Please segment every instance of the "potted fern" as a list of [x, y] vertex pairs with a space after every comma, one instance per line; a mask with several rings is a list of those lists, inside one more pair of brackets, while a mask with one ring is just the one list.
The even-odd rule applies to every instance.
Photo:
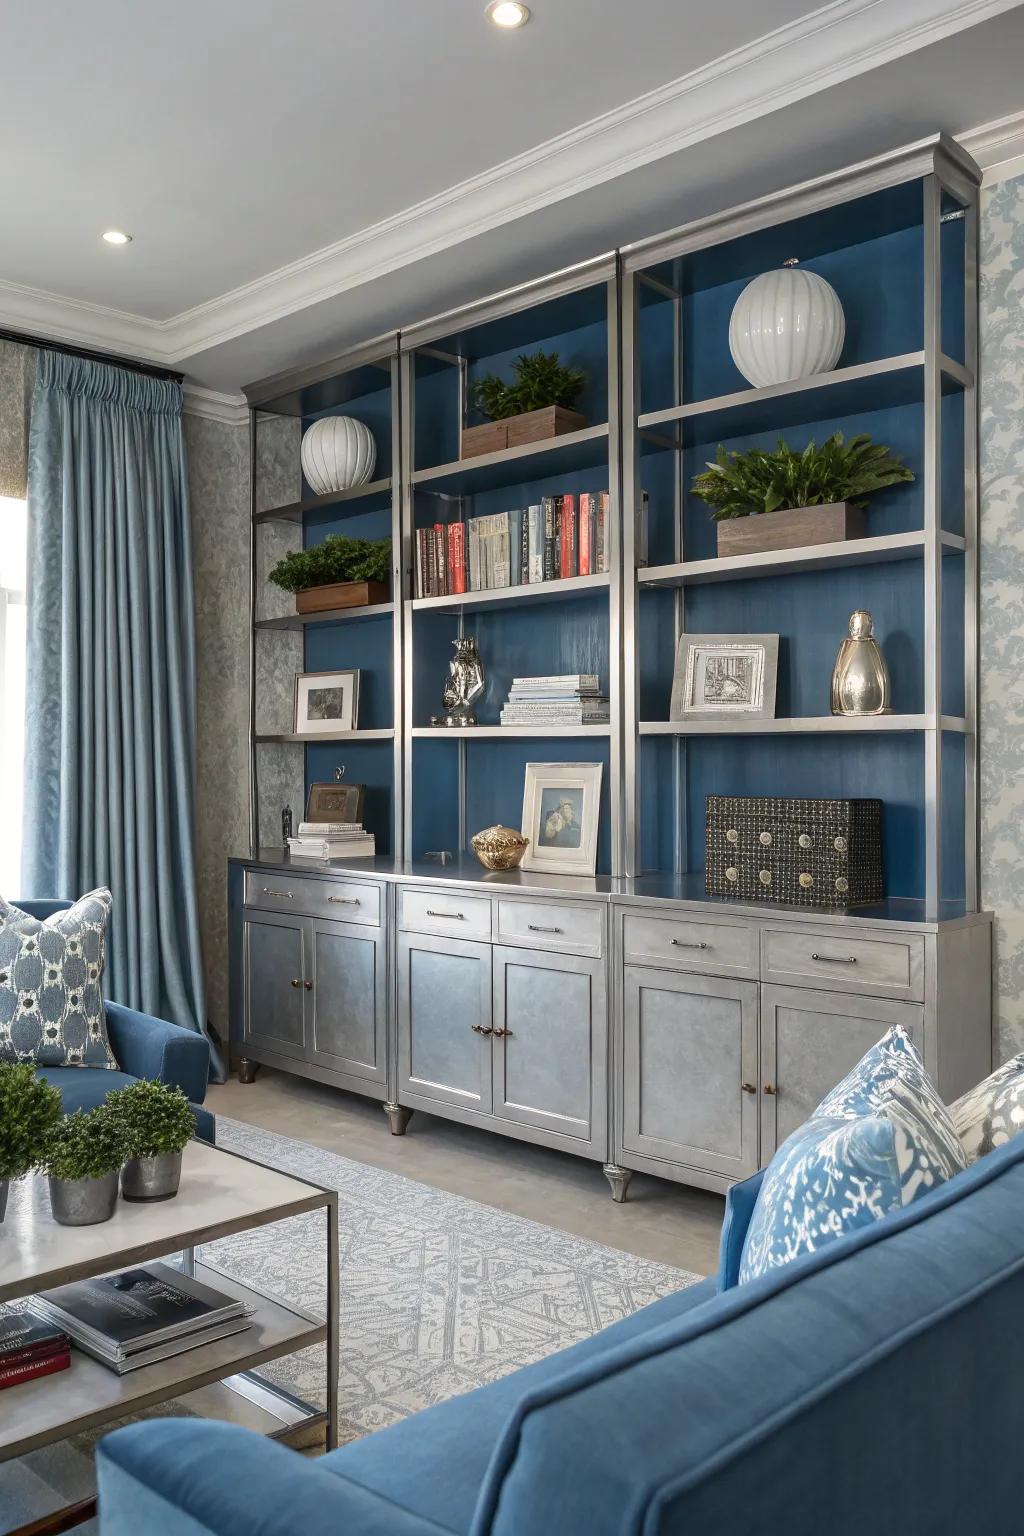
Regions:
[[296, 596], [296, 611], [300, 614], [376, 604], [388, 601], [391, 570], [391, 539], [387, 538], [375, 541], [331, 534], [320, 543], [289, 554], [276, 564], [268, 575], [271, 582]]
[[871, 494], [896, 484], [914, 481], [913, 473], [886, 447], [874, 443], [867, 434], [858, 434], [847, 443], [839, 431], [819, 446], [812, 440], [802, 452], [794, 451], [780, 438], [774, 450], [753, 449], [740, 453], [727, 452], [720, 444], [715, 460], [692, 482], [692, 493], [707, 503], [717, 524], [717, 552], [719, 556], [752, 553], [860, 538], [865, 534], [864, 510]]
[[48, 1134], [38, 1165], [48, 1176], [52, 1215], [59, 1224], [76, 1226], [100, 1223], [112, 1218], [117, 1200], [120, 1171], [126, 1156], [126, 1136], [121, 1122], [106, 1103], [88, 1112], [78, 1110], [59, 1121]]
[[574, 409], [586, 382], [584, 371], [562, 365], [558, 353], [539, 352], [517, 356], [512, 366], [513, 381], [508, 382], [495, 375], [488, 375], [473, 384], [470, 398], [474, 408], [489, 419], [482, 425], [462, 428], [461, 457], [467, 458], [558, 436], [587, 426], [586, 418]]
[[141, 1079], [108, 1095], [107, 1103], [124, 1131], [127, 1157], [121, 1175], [122, 1196], [129, 1201], [168, 1199], [176, 1195], [179, 1189], [183, 1150], [195, 1132], [195, 1120], [187, 1098], [181, 1089], [156, 1081]]
[[30, 1171], [43, 1153], [47, 1137], [62, 1116], [61, 1096], [58, 1090], [46, 1081], [36, 1077], [34, 1063], [0, 1063], [0, 1223], [4, 1221], [10, 1181], [20, 1178]]

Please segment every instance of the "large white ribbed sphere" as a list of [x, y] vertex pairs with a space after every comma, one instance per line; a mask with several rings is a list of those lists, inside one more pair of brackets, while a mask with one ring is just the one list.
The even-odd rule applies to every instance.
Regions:
[[830, 284], [814, 272], [791, 266], [762, 274], [749, 283], [737, 300], [730, 319], [729, 340], [731, 355], [741, 373], [756, 387], [765, 387], [831, 370], [840, 356], [845, 334], [845, 318], [839, 298]]
[[313, 423], [303, 435], [300, 452], [302, 469], [308, 483], [316, 494], [325, 494], [358, 486], [371, 478], [376, 463], [376, 450], [374, 440], [368, 428], [357, 419], [342, 416], [324, 418]]

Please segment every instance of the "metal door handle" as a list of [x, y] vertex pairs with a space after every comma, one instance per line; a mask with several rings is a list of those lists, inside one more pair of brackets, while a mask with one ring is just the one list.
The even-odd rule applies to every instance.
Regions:
[[308, 980], [303, 982], [304, 989], [308, 991], [313, 991], [313, 982]]
[[815, 961], [822, 963], [846, 964], [855, 965], [857, 962], [857, 956], [839, 956], [823, 955], [813, 951], [811, 958]]
[[494, 1027], [491, 1032], [493, 1036], [498, 1038], [512, 1035], [512, 1031], [510, 1029], [502, 1027]]
[[771, 1083], [765, 1083], [763, 1086], [763, 1091], [765, 1095], [772, 1096], [777, 1096], [777, 1086]]
[[744, 1081], [741, 1084], [741, 1088], [743, 1092], [751, 1095], [756, 1094], [757, 1091], [756, 1084]]
[[531, 923], [527, 925], [529, 931], [554, 934], [561, 934], [563, 930], [557, 926], [545, 926]]
[[671, 937], [670, 942], [672, 946], [696, 949], [704, 951], [710, 948], [709, 943], [702, 941], [684, 941], [675, 937]]
[[478, 1024], [473, 1024], [471, 1027], [473, 1031], [481, 1035], [490, 1035], [495, 1032], [491, 1027]]
[[302, 987], [303, 983], [301, 978], [293, 978], [291, 981], [291, 987], [297, 989]]
[[328, 903], [334, 904], [361, 905], [360, 898], [345, 898], [329, 895], [327, 898]]
[[293, 892], [276, 890], [266, 887], [262, 887], [262, 894], [269, 896], [276, 899], [284, 899], [293, 900]]
[[441, 912], [430, 909], [426, 909], [426, 915], [437, 918], [452, 918], [458, 920], [465, 920], [465, 914], [461, 912]]

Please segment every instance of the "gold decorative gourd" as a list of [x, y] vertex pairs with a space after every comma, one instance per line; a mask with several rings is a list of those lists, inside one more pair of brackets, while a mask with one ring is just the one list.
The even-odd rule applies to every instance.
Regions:
[[499, 824], [482, 830], [471, 839], [473, 849], [482, 865], [489, 870], [506, 871], [518, 868], [530, 841], [518, 831]]

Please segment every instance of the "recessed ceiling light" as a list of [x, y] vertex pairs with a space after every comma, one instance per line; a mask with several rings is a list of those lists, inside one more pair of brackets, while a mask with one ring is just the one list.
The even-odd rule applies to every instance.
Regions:
[[488, 19], [497, 27], [508, 30], [517, 29], [525, 25], [530, 17], [530, 9], [518, 0], [493, 0], [487, 5], [485, 13]]
[[121, 246], [131, 243], [132, 236], [120, 230], [114, 229], [103, 231], [102, 239], [106, 242], [112, 245]]

